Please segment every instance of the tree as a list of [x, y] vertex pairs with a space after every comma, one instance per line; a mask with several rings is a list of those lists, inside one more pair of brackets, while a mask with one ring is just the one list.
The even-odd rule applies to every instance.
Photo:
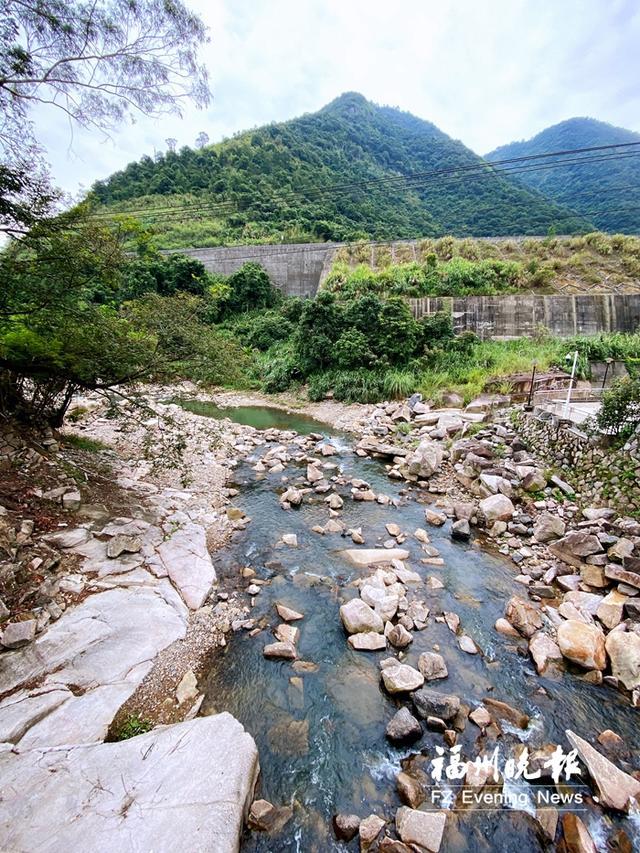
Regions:
[[[29, 195], [36, 193], [47, 168], [28, 114], [33, 106], [43, 104], [64, 112], [73, 124], [107, 133], [125, 118], [139, 112], [146, 115], [180, 114], [180, 104], [187, 97], [203, 108], [210, 98], [205, 66], [198, 61], [198, 49], [208, 40], [204, 23], [177, 0], [0, 0], [0, 159], [9, 176], [9, 195], [14, 197], [13, 206], [2, 204], [0, 223], [2, 230], [14, 233], [26, 230], [33, 223], [24, 215]], [[43, 212], [52, 212], [56, 194]], [[40, 167], [34, 184], [34, 163]], [[1, 198], [6, 198], [5, 179]]]
[[177, 138], [170, 137], [165, 139], [165, 141], [167, 145], [168, 150], [173, 153], [176, 151], [177, 142]]
[[640, 427], [640, 379], [626, 377], [615, 382], [608, 391], [603, 394], [601, 407], [596, 417], [597, 425], [602, 432], [613, 436], [620, 441], [624, 441], [631, 437]]
[[209, 142], [209, 137], [207, 133], [202, 131], [197, 135], [195, 143], [197, 148], [201, 149], [206, 146]]
[[127, 261], [122, 247], [126, 234], [86, 219], [80, 208], [55, 220], [37, 224], [22, 240], [12, 242], [0, 256], [0, 413], [33, 421], [45, 421], [59, 426], [74, 393], [81, 389], [104, 389], [144, 375], [154, 363], [157, 343], [152, 335], [142, 333], [111, 307], [93, 302], [96, 290], [116, 289], [119, 285], [122, 267]]

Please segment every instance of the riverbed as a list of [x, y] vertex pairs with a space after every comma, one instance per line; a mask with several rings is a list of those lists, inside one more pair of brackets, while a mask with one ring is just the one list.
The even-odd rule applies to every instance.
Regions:
[[[370, 570], [355, 569], [340, 552], [354, 546], [349, 536], [313, 533], [312, 528], [329, 520], [324, 494], [307, 494], [300, 509], [283, 510], [278, 499], [285, 488], [304, 476], [304, 466], [291, 462], [278, 474], [257, 473], [253, 467], [267, 447], [259, 448], [237, 466], [230, 484], [240, 491], [233, 503], [252, 519], [246, 530], [236, 533], [231, 545], [216, 554], [218, 577], [237, 578], [243, 568], [250, 568], [264, 584], [250, 616], [260, 632], [240, 630], [212, 657], [201, 714], [229, 710], [255, 738], [260, 751], [261, 777], [258, 795], [278, 805], [292, 805], [293, 817], [276, 836], [247, 832], [243, 851], [321, 851], [345, 849], [334, 837], [330, 822], [334, 813], [376, 814], [390, 821], [401, 804], [394, 781], [408, 755], [419, 753], [434, 757], [437, 746], [443, 746], [442, 734], [429, 730], [411, 747], [396, 748], [385, 739], [385, 727], [397, 709], [410, 702], [387, 695], [380, 683], [379, 660], [397, 654], [392, 647], [379, 653], [350, 650], [339, 618], [339, 606], [358, 592], [350, 583]], [[352, 501], [349, 484], [335, 487], [345, 502], [339, 518], [347, 528], [361, 527], [368, 548], [381, 547], [390, 538], [384, 525], [395, 521], [408, 536], [402, 546], [411, 553], [405, 565], [425, 579], [435, 576], [445, 587], [434, 591], [422, 583], [418, 595], [431, 609], [426, 630], [416, 631], [403, 661], [415, 667], [420, 652], [438, 650], [445, 658], [449, 676], [428, 686], [457, 696], [473, 710], [487, 697], [501, 700], [528, 714], [531, 720], [525, 731], [505, 726], [497, 743], [485, 744], [479, 729], [470, 720], [458, 738], [463, 757], [473, 760], [484, 749], [499, 745], [506, 759], [521, 741], [533, 750], [550, 743], [569, 747], [564, 733], [568, 727], [593, 744], [599, 732], [611, 728], [633, 747], [637, 729], [637, 713], [617, 691], [585, 682], [576, 671], [554, 678], [539, 677], [526, 651], [526, 642], [499, 635], [493, 627], [511, 594], [524, 594], [511, 561], [488, 552], [479, 538], [464, 544], [450, 538], [450, 521], [440, 528], [425, 524], [424, 508], [434, 496], [389, 479], [382, 463], [356, 456], [346, 435], [327, 435], [339, 452], [323, 461], [336, 466], [326, 475], [365, 479], [375, 493], [390, 496], [390, 504]], [[510, 850], [524, 852], [549, 849], [522, 798], [513, 809], [457, 811], [447, 823], [442, 851]], [[289, 662], [264, 659], [262, 652], [279, 620], [275, 608], [276, 601], [303, 612], [297, 657], [311, 665], [303, 669]], [[229, 411], [222, 413], [242, 422], [308, 433], [324, 430], [316, 421], [278, 411]], [[446, 612], [458, 614], [461, 632], [471, 637], [481, 651], [474, 656], [463, 651], [441, 615]], [[423, 527], [445, 562], [442, 566], [421, 564], [424, 552], [412, 532]], [[596, 841], [610, 834], [600, 810], [590, 804], [581, 815]], [[637, 823], [626, 819], [625, 830], [640, 845]], [[297, 534], [297, 547], [284, 546], [280, 538], [287, 533]]]

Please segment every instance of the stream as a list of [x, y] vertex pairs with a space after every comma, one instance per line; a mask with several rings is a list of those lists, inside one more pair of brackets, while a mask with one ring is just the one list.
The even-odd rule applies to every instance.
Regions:
[[[385, 727], [398, 708], [411, 702], [387, 694], [381, 686], [379, 660], [398, 654], [392, 647], [380, 652], [351, 651], [340, 621], [339, 606], [358, 592], [347, 584], [370, 571], [354, 568], [339, 552], [354, 546], [350, 538], [335, 534], [318, 535], [310, 529], [329, 520], [324, 495], [308, 493], [300, 509], [282, 510], [278, 497], [287, 485], [304, 476], [304, 466], [291, 462], [280, 474], [257, 474], [251, 467], [271, 445], [265, 445], [236, 467], [232, 484], [240, 491], [233, 504], [245, 511], [252, 521], [215, 559], [219, 578], [237, 578], [242, 567], [249, 567], [265, 582], [250, 615], [263, 630], [253, 637], [241, 630], [229, 636], [228, 646], [215, 652], [204, 685], [205, 697], [201, 713], [231, 712], [252, 734], [259, 748], [261, 772], [257, 795], [277, 805], [293, 805], [294, 816], [277, 835], [246, 832], [242, 851], [344, 851], [346, 844], [336, 841], [330, 822], [334, 813], [377, 814], [391, 822], [401, 802], [394, 781], [408, 755], [420, 752], [434, 758], [436, 746], [444, 746], [441, 733], [425, 730], [419, 742], [398, 749], [385, 738]], [[408, 535], [401, 547], [411, 551], [406, 566], [423, 577], [436, 576], [445, 588], [432, 591], [422, 584], [418, 595], [431, 610], [426, 630], [416, 631], [403, 661], [415, 667], [420, 652], [438, 650], [446, 661], [449, 677], [427, 686], [458, 696], [473, 710], [486, 697], [503, 700], [532, 718], [525, 732], [504, 726], [504, 734], [497, 742], [506, 758], [521, 740], [532, 750], [549, 743], [569, 747], [563, 731], [569, 727], [592, 744], [603, 729], [613, 729], [632, 747], [637, 736], [637, 713], [617, 691], [585, 682], [575, 671], [556, 678], [539, 677], [522, 641], [500, 635], [493, 627], [511, 594], [525, 595], [513, 563], [482, 548], [478, 538], [468, 543], [452, 542], [449, 522], [439, 528], [426, 524], [423, 510], [433, 496], [388, 478], [382, 463], [353, 454], [351, 437], [328, 436], [340, 453], [321, 461], [338, 466], [327, 473], [365, 479], [374, 491], [398, 499], [400, 507], [351, 500], [350, 485], [336, 487], [345, 502], [339, 518], [348, 527], [361, 527], [368, 548], [381, 547], [389, 537], [384, 524], [395, 521]], [[515, 808], [458, 810], [448, 822], [441, 849], [443, 853], [496, 850], [523, 853], [550, 849], [523, 799]], [[209, 403], [188, 403], [189, 409], [205, 416], [230, 417], [240, 423], [328, 434], [326, 426], [303, 416], [270, 409], [216, 409]], [[298, 671], [291, 662], [264, 659], [261, 649], [274, 640], [271, 630], [280, 622], [274, 604], [280, 602], [303, 613], [298, 644], [298, 659], [313, 663], [313, 671]], [[614, 824], [589, 802], [581, 816], [602, 851]], [[446, 624], [434, 618], [448, 610], [460, 615], [461, 630], [473, 638], [481, 652], [475, 656], [463, 652]], [[464, 758], [474, 759], [483, 747], [479, 728], [469, 721], [458, 739]], [[423, 550], [412, 532], [425, 527], [445, 566], [422, 565]], [[639, 824], [632, 818], [619, 823], [640, 846]], [[283, 533], [296, 533], [299, 546], [285, 547], [280, 540]], [[526, 797], [528, 783], [517, 783]], [[357, 849], [357, 838], [348, 848]]]

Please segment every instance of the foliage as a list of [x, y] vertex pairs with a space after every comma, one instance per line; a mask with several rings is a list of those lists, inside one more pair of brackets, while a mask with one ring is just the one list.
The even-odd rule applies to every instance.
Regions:
[[153, 723], [141, 717], [137, 714], [130, 714], [118, 728], [114, 735], [110, 739], [114, 741], [122, 741], [153, 730]]
[[[640, 210], [630, 202], [629, 188], [640, 186], [640, 163], [636, 157], [605, 159], [600, 158], [589, 164], [574, 163], [547, 169], [525, 171], [517, 176], [521, 184], [542, 192], [559, 203], [567, 205], [590, 220], [602, 231], [636, 233], [640, 230]], [[640, 142], [640, 134], [588, 118], [574, 118], [548, 128], [529, 140], [502, 146], [486, 156], [489, 161], [586, 147]], [[598, 240], [599, 247], [605, 255], [611, 250], [605, 241]], [[568, 233], [561, 226], [558, 233]]]
[[625, 441], [635, 433], [640, 427], [640, 379], [625, 378], [616, 381], [608, 391], [603, 394], [601, 407], [596, 417], [597, 425], [602, 432], [615, 436], [619, 441]]
[[198, 50], [207, 40], [205, 25], [178, 0], [98, 0], [89, 4], [78, 0], [23, 0], [23, 2], [3, 2], [0, 32], [0, 106], [3, 118], [0, 128], [0, 229], [13, 233], [22, 232], [52, 212], [58, 195], [50, 186], [47, 167], [30, 118], [30, 109], [35, 105], [61, 110], [70, 123], [105, 133], [131, 113], [158, 115], [180, 112], [181, 101], [188, 97], [199, 106], [207, 105], [209, 97], [206, 68], [198, 61]]
[[271, 282], [266, 272], [259, 264], [252, 262], [247, 262], [235, 272], [226, 278], [226, 290], [219, 302], [220, 315], [224, 317], [234, 314], [260, 309], [271, 308], [280, 301], [280, 292]]
[[[417, 172], [482, 166], [482, 160], [462, 144], [448, 137], [432, 124], [393, 108], [375, 106], [356, 93], [346, 93], [314, 114], [248, 131], [218, 144], [198, 149], [169, 150], [155, 159], [146, 156], [93, 186], [91, 198], [111, 211], [128, 211], [155, 228], [162, 247], [206, 246], [237, 242], [301, 242], [312, 240], [400, 239], [451, 233], [484, 235], [530, 233], [545, 234], [554, 223], [563, 234], [591, 228], [587, 219], [578, 216], [490, 169], [480, 169], [469, 173], [464, 181], [405, 183], [387, 179]], [[304, 193], [308, 188], [341, 186], [341, 192]], [[364, 246], [363, 260], [372, 250]]]
[[138, 258], [126, 264], [123, 270], [121, 287], [118, 295], [118, 301], [132, 300], [150, 292], [154, 292], [162, 296], [169, 296], [181, 292], [203, 295], [209, 284], [209, 278], [204, 266], [200, 261], [177, 253], [166, 256], [153, 253]]
[[76, 212], [53, 222], [36, 225], [22, 240], [12, 242], [0, 256], [0, 410], [26, 418], [46, 419], [55, 424], [59, 423], [74, 393], [81, 388], [103, 389], [141, 375], [154, 359], [155, 339], [141, 332], [109, 305], [96, 305], [91, 299], [96, 290], [116, 290], [121, 269], [125, 262], [118, 234], [83, 218]]

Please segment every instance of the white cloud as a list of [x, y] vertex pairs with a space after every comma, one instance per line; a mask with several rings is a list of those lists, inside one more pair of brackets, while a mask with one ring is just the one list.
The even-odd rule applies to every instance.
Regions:
[[39, 132], [48, 149], [56, 179], [72, 193], [147, 153], [166, 148], [165, 138], [177, 137], [180, 145], [193, 143], [199, 130], [206, 130], [212, 142], [240, 130], [316, 110], [344, 91], [355, 90], [374, 101], [398, 106], [431, 121], [481, 154], [509, 141], [528, 137], [549, 125], [576, 115], [587, 115], [640, 131], [640, 66], [636, 57], [640, 34], [640, 6], [632, 0], [540, 0], [535, 4], [525, 0], [402, 0], [394, 4], [372, 0], [186, 0], [204, 17], [212, 32], [206, 52], [214, 99], [206, 113], [189, 108], [183, 119], [143, 120], [122, 128], [106, 143], [87, 133], [76, 131], [70, 151], [70, 129], [62, 117], [42, 112], [37, 115]]

